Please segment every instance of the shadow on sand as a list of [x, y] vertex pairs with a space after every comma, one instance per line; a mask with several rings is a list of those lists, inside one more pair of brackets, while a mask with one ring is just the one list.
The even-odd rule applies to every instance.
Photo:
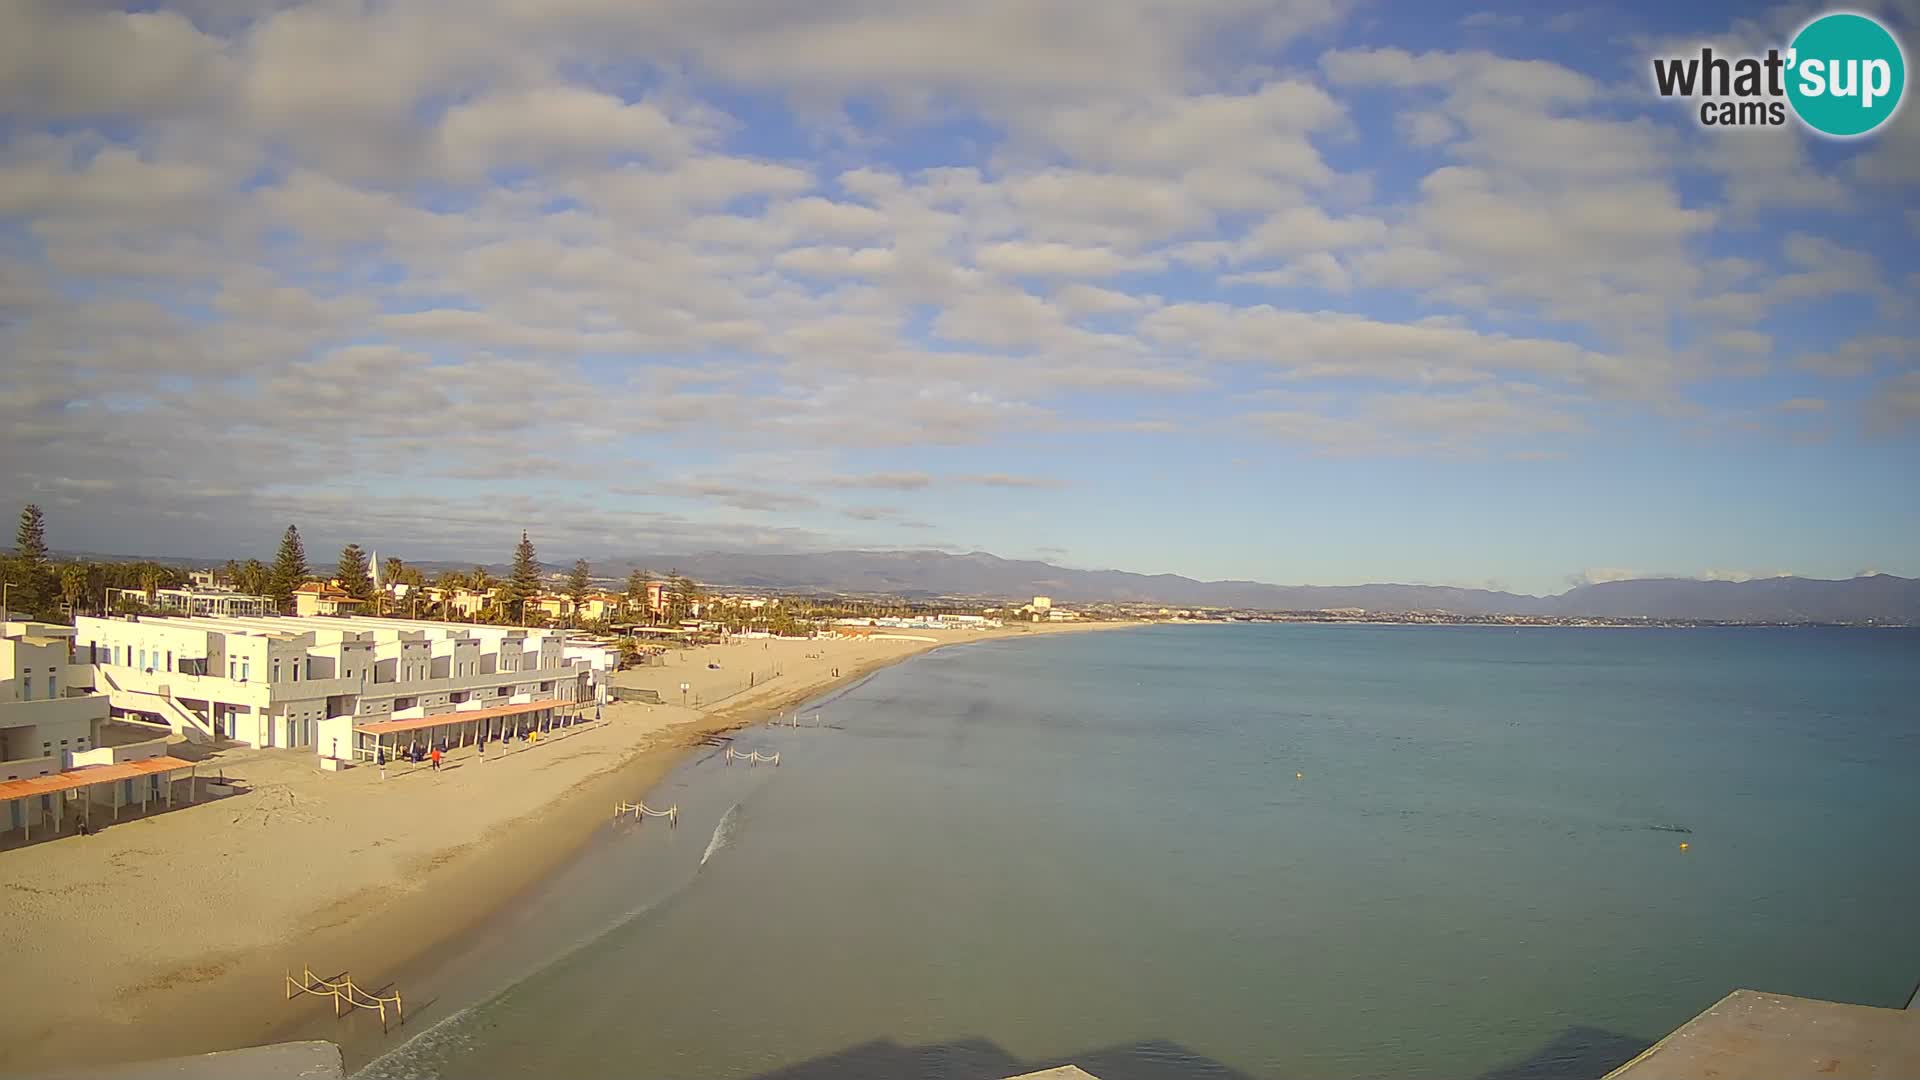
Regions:
[[[876, 1040], [804, 1062], [759, 1074], [753, 1080], [888, 1080], [918, 1078], [945, 1080], [994, 1080], [1073, 1063], [1100, 1080], [1257, 1080], [1253, 1076], [1171, 1041], [1157, 1039], [1102, 1048], [1053, 1060], [1022, 1061], [988, 1039], [978, 1038], [908, 1047], [889, 1040]], [[1589, 1027], [1570, 1027], [1532, 1054], [1479, 1075], [1471, 1080], [1597, 1080], [1650, 1045], [1647, 1040]], [[1284, 1080], [1322, 1080], [1326, 1078], [1299, 1076]]]

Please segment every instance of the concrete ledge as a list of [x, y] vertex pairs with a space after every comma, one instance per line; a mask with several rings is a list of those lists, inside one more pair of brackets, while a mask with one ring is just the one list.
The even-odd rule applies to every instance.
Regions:
[[28, 1074], [37, 1080], [344, 1080], [345, 1074], [341, 1049], [326, 1040], [288, 1043], [155, 1061], [51, 1073]]
[[1097, 1080], [1097, 1078], [1073, 1065], [1066, 1065], [1009, 1078], [1006, 1080]]
[[1738, 989], [1634, 1059], [1608, 1075], [1608, 1080], [1699, 1080], [1710, 1077], [1763, 1080], [1893, 1080], [1920, 1076], [1920, 1012], [1846, 1004]]

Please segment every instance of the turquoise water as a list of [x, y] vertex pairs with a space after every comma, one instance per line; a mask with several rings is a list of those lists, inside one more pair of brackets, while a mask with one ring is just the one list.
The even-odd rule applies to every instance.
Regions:
[[610, 826], [588, 854], [425, 981], [506, 990], [486, 1001], [446, 994], [415, 1023], [433, 1029], [367, 1069], [369, 1077], [989, 1078], [1073, 1060], [1108, 1080], [1154, 1077], [1499, 1078], [1598, 1076], [1736, 986], [1895, 1006], [1920, 976], [1920, 862], [1911, 854], [1920, 817], [1920, 634], [1895, 631], [1231, 626], [1158, 628], [988, 643], [940, 651], [888, 670], [818, 705], [825, 727], [744, 732], [737, 745], [780, 752], [780, 767], [724, 765], [716, 752], [684, 768], [648, 801], [680, 804], [679, 828]]

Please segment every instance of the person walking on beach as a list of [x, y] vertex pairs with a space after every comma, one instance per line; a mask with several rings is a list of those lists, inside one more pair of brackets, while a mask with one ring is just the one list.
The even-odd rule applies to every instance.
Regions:
[[480, 763], [484, 763], [485, 759], [485, 751], [486, 741], [483, 736], [478, 742], [477, 749]]
[[442, 751], [436, 746], [431, 752], [430, 756], [431, 762], [431, 769], [437, 771], [441, 769]]
[[386, 780], [387, 776], [386, 765], [386, 759], [384, 751], [384, 744], [381, 744], [376, 747], [376, 764], [378, 765], [382, 781]]

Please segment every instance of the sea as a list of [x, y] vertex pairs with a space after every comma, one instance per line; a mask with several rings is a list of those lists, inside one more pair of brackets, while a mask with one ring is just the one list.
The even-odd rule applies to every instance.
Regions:
[[645, 798], [678, 818], [608, 823], [580, 856], [412, 980], [408, 1027], [360, 1052], [363, 1078], [642, 1077], [748, 1080], [986, 1080], [1071, 1062], [1106, 1080], [1189, 1077], [1338, 1080], [1549, 1080], [1599, 1077], [1737, 987], [1898, 1007], [1920, 976], [1920, 631], [1825, 628], [1616, 629], [1242, 624], [1158, 627], [989, 641], [941, 649], [876, 673], [732, 741], [779, 764], [702, 751]]

